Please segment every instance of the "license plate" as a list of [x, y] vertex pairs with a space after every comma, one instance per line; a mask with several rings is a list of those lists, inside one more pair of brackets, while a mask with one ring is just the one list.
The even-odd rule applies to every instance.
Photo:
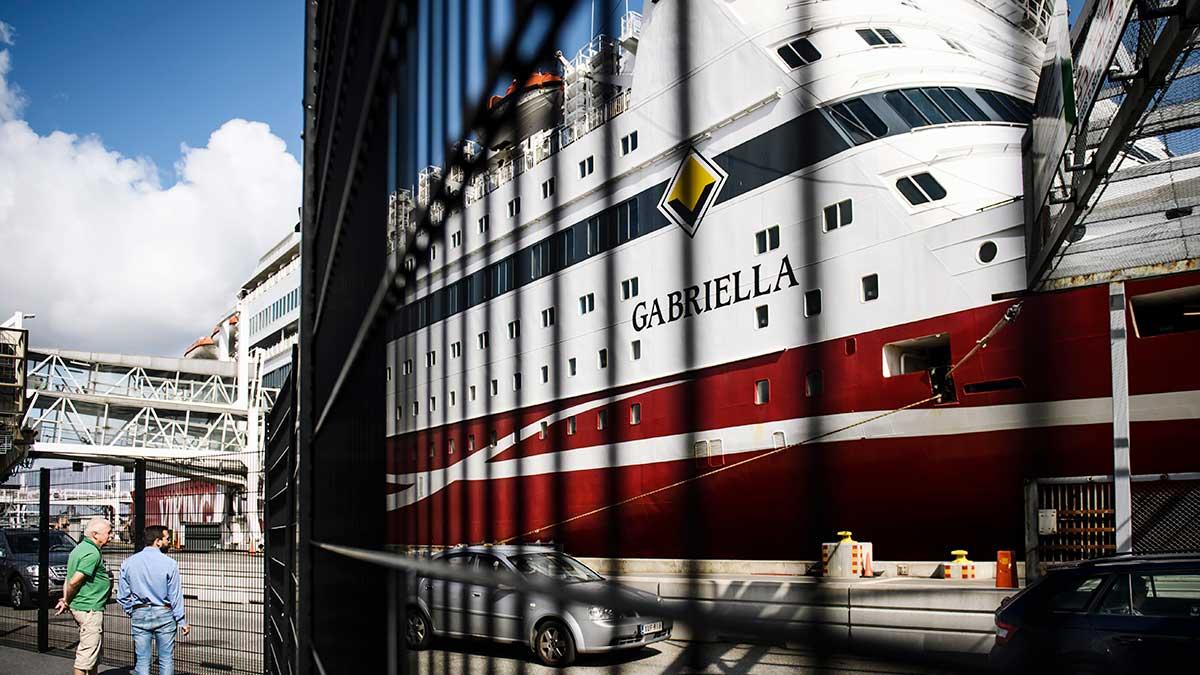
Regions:
[[663, 631], [663, 626], [662, 622], [652, 622], [654, 623], [643, 624], [641, 627], [641, 634], [646, 635]]

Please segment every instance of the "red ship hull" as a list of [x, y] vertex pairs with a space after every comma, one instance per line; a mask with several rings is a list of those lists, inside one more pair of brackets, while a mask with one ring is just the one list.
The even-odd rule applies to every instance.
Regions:
[[[774, 453], [770, 437], [755, 450], [699, 459], [652, 461], [526, 474], [480, 480], [456, 480], [390, 512], [391, 543], [442, 545], [517, 537], [558, 541], [574, 554], [631, 557], [762, 559], [812, 559], [837, 529], [850, 529], [883, 559], [943, 559], [952, 548], [965, 548], [984, 558], [996, 549], [1024, 550], [1024, 483], [1031, 478], [1110, 475], [1113, 467], [1108, 290], [1097, 286], [1024, 298], [1021, 316], [954, 374], [957, 401], [898, 413], [891, 434], [843, 432], [829, 441], [797, 443], [839, 428], [855, 414], [895, 410], [931, 396], [930, 379], [924, 372], [883, 378], [880, 351], [889, 342], [948, 332], [953, 362], [961, 359], [1013, 303], [1005, 302], [832, 341], [787, 350], [659, 381], [634, 385], [390, 438], [390, 474], [435, 476], [467, 455], [485, 451], [493, 433], [500, 439], [568, 407], [580, 408], [576, 433], [568, 435], [565, 420], [555, 418], [542, 439], [536, 432], [491, 457], [490, 466], [581, 452], [608, 453], [607, 445], [653, 441], [680, 444], [680, 434], [717, 435], [724, 429], [801, 419], [821, 421]], [[1200, 346], [1200, 331], [1137, 338], [1127, 309], [1132, 472], [1139, 475], [1200, 471], [1200, 454], [1193, 451], [1200, 434], [1200, 362], [1190, 357]], [[1200, 283], [1200, 273], [1127, 282], [1126, 297]], [[762, 378], [771, 381], [771, 401], [756, 406], [751, 393]], [[825, 387], [818, 396], [806, 395], [806, 375], [820, 369]], [[592, 421], [599, 409], [608, 409], [612, 425], [600, 431]], [[625, 406], [640, 403], [642, 422], [629, 425]], [[398, 481], [398, 496], [416, 488]]]

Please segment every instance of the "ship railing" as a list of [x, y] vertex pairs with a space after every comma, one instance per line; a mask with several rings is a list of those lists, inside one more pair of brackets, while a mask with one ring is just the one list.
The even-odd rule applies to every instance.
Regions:
[[643, 16], [640, 12], [631, 11], [625, 13], [621, 19], [620, 42], [625, 43], [627, 40], [639, 38], [642, 28]]

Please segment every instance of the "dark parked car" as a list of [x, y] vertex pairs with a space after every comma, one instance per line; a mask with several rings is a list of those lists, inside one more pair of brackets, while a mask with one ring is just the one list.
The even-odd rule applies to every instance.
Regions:
[[995, 615], [996, 640], [990, 659], [998, 669], [1011, 672], [1104, 673], [1197, 672], [1200, 664], [1200, 556], [1123, 556], [1092, 560], [1052, 569], [1047, 575], [1002, 605]]
[[[0, 582], [11, 606], [17, 609], [31, 607], [39, 591], [38, 584], [39, 531], [35, 529], [0, 529]], [[66, 533], [51, 529], [49, 554], [50, 568], [48, 573], [50, 598], [61, 596], [66, 573], [67, 559], [76, 544]]]

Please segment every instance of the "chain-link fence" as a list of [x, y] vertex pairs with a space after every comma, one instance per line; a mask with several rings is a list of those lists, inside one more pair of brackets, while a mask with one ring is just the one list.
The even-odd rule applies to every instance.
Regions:
[[[113, 583], [104, 618], [103, 665], [132, 666], [135, 658], [129, 617], [117, 601], [121, 564], [143, 546], [143, 527], [160, 524], [170, 530], [169, 554], [178, 564], [189, 636], [177, 635], [174, 654], [176, 673], [263, 673], [262, 645], [263, 577], [261, 498], [246, 495], [244, 477], [196, 474], [194, 478], [145, 471], [144, 464], [130, 460], [123, 466], [41, 459], [34, 468], [15, 471], [0, 494], [0, 577], [4, 583], [4, 606], [0, 610], [0, 642], [70, 654], [79, 642], [79, 630], [70, 613], [56, 614], [54, 607], [66, 583], [68, 558], [83, 537], [88, 521], [102, 517], [112, 524], [112, 538], [102, 549], [103, 563]], [[39, 583], [42, 532], [49, 536], [47, 586]]]

